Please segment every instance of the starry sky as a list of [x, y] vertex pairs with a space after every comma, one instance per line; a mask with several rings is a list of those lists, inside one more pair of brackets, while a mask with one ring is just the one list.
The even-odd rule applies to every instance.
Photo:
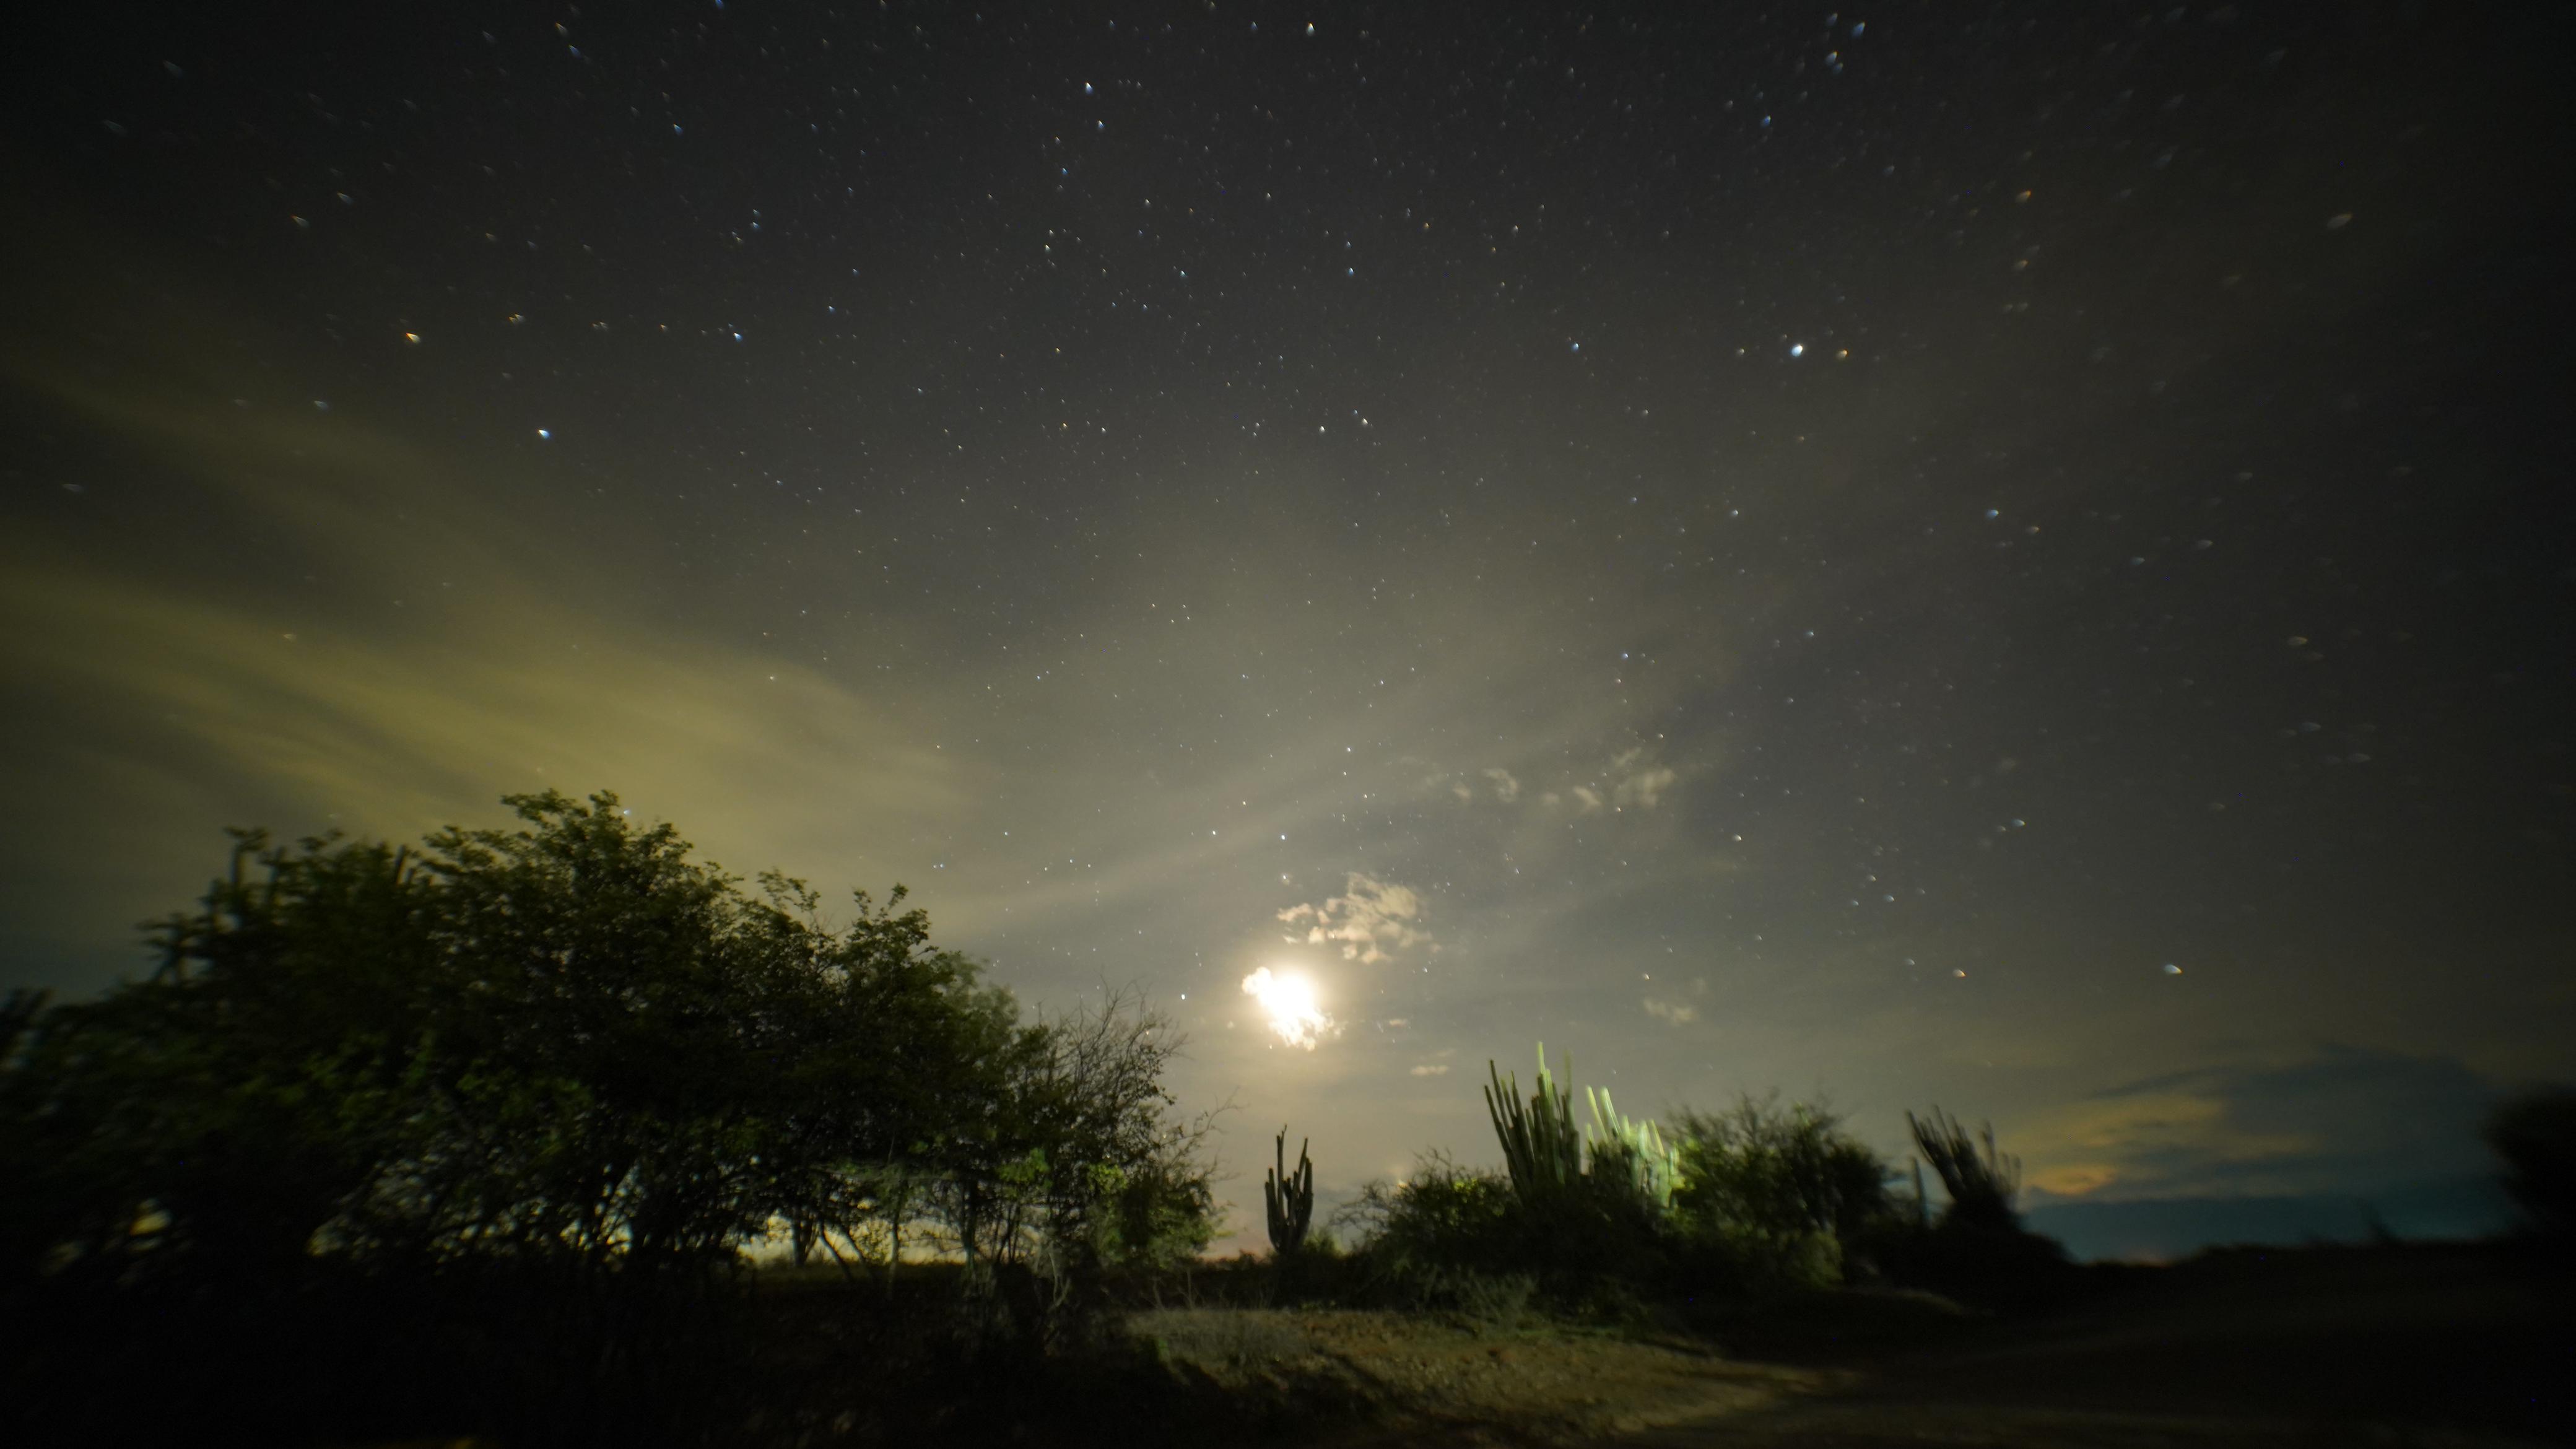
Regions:
[[501, 820], [505, 791], [611, 788], [727, 865], [913, 897], [1032, 1005], [1139, 985], [1189, 1028], [1183, 1106], [1224, 1103], [1239, 1221], [1277, 1125], [1311, 1138], [1327, 1197], [1435, 1148], [1496, 1160], [1477, 1084], [1546, 1046], [1635, 1115], [1773, 1089], [1828, 1099], [1889, 1150], [1911, 1106], [1989, 1117], [2079, 1249], [2160, 1201], [2225, 1237], [2208, 1199], [2427, 1201], [2485, 1163], [2473, 1131], [2497, 1093], [2568, 1073], [2576, 1014], [2570, 854], [2569, 220], [2563, 6], [1941, 4], [948, 6], [704, 3], [313, 8], [268, 26], [145, 6], [57, 7], [24, 32], [0, 155], [0, 777], [15, 818], [0, 860], [0, 959], [10, 980], [86, 993], [144, 965], [131, 923], [184, 904], [222, 857], [227, 823], [393, 836]]

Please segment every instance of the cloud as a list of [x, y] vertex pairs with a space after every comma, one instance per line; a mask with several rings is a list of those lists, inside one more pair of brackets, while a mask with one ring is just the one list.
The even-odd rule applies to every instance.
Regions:
[[1677, 1025], [1687, 1024], [1698, 1020], [1698, 1008], [1685, 1003], [1670, 1002], [1647, 997], [1642, 1003], [1644, 1010], [1650, 1015]]
[[1611, 769], [1611, 800], [1619, 806], [1652, 809], [1660, 803], [1663, 792], [1671, 787], [1679, 777], [1673, 769], [1641, 761], [1645, 751], [1639, 746], [1614, 757]]
[[2122, 1083], [2060, 1108], [2017, 1130], [2007, 1147], [2025, 1156], [2033, 1200], [2302, 1193], [2478, 1170], [2484, 1165], [2476, 1128], [2498, 1095], [2495, 1084], [2456, 1060], [2327, 1043], [2291, 1061], [2192, 1068]]
[[1338, 943], [1342, 958], [1372, 965], [1390, 959], [1390, 952], [1421, 946], [1436, 953], [1438, 945], [1432, 934], [1415, 924], [1421, 913], [1419, 897], [1412, 889], [1354, 872], [1347, 875], [1347, 893], [1318, 903], [1302, 904], [1277, 912], [1277, 919], [1285, 924], [1306, 926], [1303, 936], [1290, 935], [1288, 940], [1320, 945]]
[[[1555, 808], [1571, 800], [1578, 813], [1591, 814], [1607, 808], [1650, 810], [1660, 805], [1681, 776], [1677, 770], [1648, 759], [1646, 746], [1634, 746], [1613, 756], [1598, 777], [1582, 783], [1566, 783], [1530, 794], [1540, 807]], [[1434, 772], [1424, 782], [1426, 788], [1442, 789], [1461, 803], [1472, 803], [1480, 795], [1475, 780], [1480, 779], [1495, 801], [1509, 806], [1521, 802], [1525, 791], [1524, 781], [1509, 769], [1491, 765], [1476, 771], [1473, 777], [1447, 772]]]
[[[54, 864], [11, 923], [28, 937], [88, 938], [95, 925], [153, 914], [198, 885], [227, 820], [405, 838], [454, 820], [489, 821], [504, 790], [619, 788], [640, 815], [675, 818], [716, 858], [884, 887], [887, 856], [859, 856], [849, 841], [917, 839], [965, 810], [976, 784], [917, 703], [854, 685], [814, 660], [644, 618], [617, 572], [561, 547], [529, 518], [493, 512], [454, 482], [467, 469], [430, 457], [343, 414], [242, 408], [185, 394], [107, 394], [60, 385], [39, 394], [68, 425], [88, 426], [153, 460], [165, 505], [197, 516], [202, 555], [261, 559], [260, 564], [192, 570], [187, 559], [83, 550], [73, 536], [26, 528], [0, 542], [0, 669], [20, 691], [0, 728], [13, 799], [37, 817], [66, 823]], [[21, 386], [24, 357], [8, 357], [0, 372]]]

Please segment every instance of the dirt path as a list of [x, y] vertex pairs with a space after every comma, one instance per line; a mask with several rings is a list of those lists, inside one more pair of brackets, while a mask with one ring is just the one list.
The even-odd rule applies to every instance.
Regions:
[[2174, 1270], [2152, 1285], [2063, 1316], [1945, 1350], [1894, 1359], [1833, 1388], [1627, 1437], [1635, 1449], [1752, 1449], [1791, 1445], [1865, 1449], [1898, 1444], [2113, 1449], [2225, 1445], [2403, 1445], [2459, 1449], [2576, 1443], [2576, 1325], [2571, 1325], [2564, 1285], [2548, 1286], [2485, 1253], [2456, 1250], [2238, 1254]]

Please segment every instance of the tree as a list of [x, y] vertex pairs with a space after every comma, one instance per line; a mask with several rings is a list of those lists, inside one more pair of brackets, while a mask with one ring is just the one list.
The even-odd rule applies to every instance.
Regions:
[[1185, 1042], [1170, 1021], [1132, 991], [1106, 991], [1096, 1004], [1053, 1015], [998, 1046], [990, 1061], [1001, 1077], [988, 1111], [960, 1124], [933, 1152], [939, 1166], [925, 1200], [969, 1268], [1030, 1266], [1059, 1287], [1141, 1260], [1193, 1254], [1214, 1235], [1212, 1172], [1202, 1153], [1215, 1113], [1175, 1123], [1162, 1076]]
[[[489, 1371], [624, 1375], [630, 1391], [693, 1359], [653, 1349], [652, 1334], [686, 1332], [724, 1270], [782, 1219], [807, 1237], [870, 1211], [886, 1179], [969, 1175], [989, 1143], [1100, 1187], [1080, 1205], [1114, 1195], [1089, 1169], [1176, 1163], [1156, 1138], [1164, 1049], [1064, 1022], [1032, 1024], [963, 957], [932, 947], [926, 915], [858, 894], [856, 920], [830, 928], [803, 883], [772, 874], [755, 890], [691, 854], [669, 825], [637, 826], [610, 793], [579, 801], [553, 793], [509, 797], [519, 829], [439, 831], [415, 849], [322, 837], [285, 849], [246, 831], [199, 907], [157, 924], [158, 970], [93, 1002], [53, 1007], [15, 996], [0, 1013], [1, 1289], [56, 1304], [130, 1302], [138, 1322], [184, 1306], [203, 1345], [250, 1344], [244, 1323], [311, 1316], [319, 1284], [439, 1318]], [[571, 1416], [600, 1410], [558, 1384], [536, 1392]], [[378, 1327], [398, 1314], [352, 1310], [348, 1323]], [[432, 1343], [438, 1330], [403, 1316], [414, 1341]]]
[[1781, 1106], [1775, 1097], [1759, 1099], [1746, 1095], [1732, 1108], [1717, 1113], [1682, 1112], [1675, 1123], [1684, 1180], [1675, 1201], [1683, 1215], [1774, 1238], [1823, 1233], [1848, 1243], [1889, 1210], [1887, 1165], [1876, 1153], [1843, 1130], [1841, 1115], [1804, 1102]]

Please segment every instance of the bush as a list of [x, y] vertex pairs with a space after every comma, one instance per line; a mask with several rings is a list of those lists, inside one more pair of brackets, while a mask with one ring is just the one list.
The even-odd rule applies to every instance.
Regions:
[[2505, 1164], [2504, 1186], [2522, 1211], [2531, 1229], [2545, 1240], [2564, 1245], [2576, 1242], [2576, 1090], [2562, 1087], [2533, 1090], [2506, 1103], [2495, 1111], [2486, 1127], [2486, 1139]]
[[1841, 1241], [1830, 1234], [1812, 1230], [1783, 1234], [1765, 1233], [1710, 1219], [1684, 1219], [1676, 1224], [1671, 1251], [1675, 1280], [1692, 1295], [1768, 1297], [1787, 1291], [1835, 1287], [1844, 1281], [1845, 1255]]
[[1330, 1230], [1311, 1230], [1299, 1247], [1285, 1253], [1275, 1252], [1261, 1263], [1265, 1287], [1271, 1301], [1281, 1304], [1332, 1302], [1363, 1295], [1367, 1265], [1364, 1259], [1347, 1251]]
[[1438, 1270], [1508, 1271], [1527, 1254], [1528, 1218], [1507, 1177], [1493, 1170], [1463, 1168], [1441, 1153], [1425, 1154], [1411, 1179], [1397, 1184], [1374, 1180], [1364, 1186], [1359, 1197], [1336, 1213], [1336, 1221], [1355, 1233], [1370, 1264], [1379, 1276], [1397, 1278], [1420, 1276]]
[[1517, 1285], [1566, 1307], [1599, 1299], [1605, 1283], [1655, 1283], [1666, 1263], [1662, 1220], [1639, 1202], [1616, 1173], [1580, 1178], [1566, 1190], [1532, 1201], [1497, 1170], [1463, 1168], [1440, 1153], [1426, 1154], [1409, 1182], [1372, 1182], [1337, 1217], [1358, 1239], [1362, 1293], [1380, 1302], [1482, 1315], [1488, 1303], [1523, 1291]]
[[1698, 1284], [1746, 1287], [1829, 1286], [1842, 1280], [1845, 1261], [1866, 1231], [1894, 1211], [1887, 1190], [1890, 1171], [1879, 1155], [1842, 1130], [1842, 1117], [1820, 1107], [1746, 1097], [1723, 1113], [1682, 1112], [1674, 1125], [1684, 1180], [1674, 1199], [1677, 1227], [1688, 1242]]
[[1869, 1249], [1888, 1278], [1906, 1287], [1927, 1290], [1975, 1307], [2006, 1311], [2021, 1311], [2050, 1307], [2065, 1302], [2083, 1289], [2087, 1275], [2055, 1240], [2015, 1227], [1998, 1228], [1946, 1220], [1928, 1229], [1896, 1223], [1869, 1241]]

